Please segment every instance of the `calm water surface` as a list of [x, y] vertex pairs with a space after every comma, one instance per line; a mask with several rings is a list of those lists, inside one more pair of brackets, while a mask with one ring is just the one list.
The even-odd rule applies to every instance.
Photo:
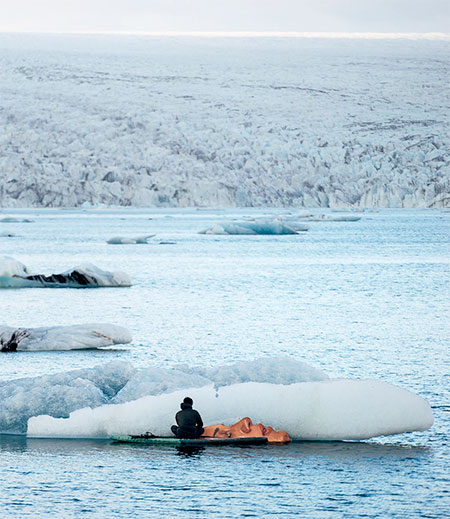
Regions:
[[[0, 252], [22, 261], [33, 270], [44, 273], [63, 271], [87, 261], [107, 270], [124, 270], [133, 277], [132, 288], [69, 290], [20, 289], [0, 291], [0, 321], [6, 325], [39, 326], [111, 321], [132, 330], [133, 344], [109, 351], [54, 352], [2, 355], [0, 373], [2, 380], [53, 373], [97, 365], [115, 359], [127, 360], [137, 366], [209, 365], [278, 354], [306, 361], [334, 377], [377, 378], [422, 394], [432, 405], [436, 423], [430, 431], [363, 442], [298, 443], [285, 446], [208, 448], [187, 452], [171, 447], [148, 448], [114, 445], [106, 441], [40, 440], [17, 436], [0, 435], [0, 505], [3, 517], [196, 517], [445, 517], [450, 514], [449, 477], [449, 320], [448, 303], [450, 214], [438, 211], [386, 211], [362, 214], [361, 221], [353, 223], [311, 223], [309, 232], [296, 236], [205, 236], [197, 233], [217, 221], [245, 216], [287, 214], [283, 211], [94, 210], [90, 211], [15, 210], [7, 214], [35, 219], [33, 223], [0, 224], [0, 230], [17, 233], [17, 238], [0, 238]], [[104, 241], [113, 236], [135, 236], [155, 233], [148, 245], [107, 245]]]

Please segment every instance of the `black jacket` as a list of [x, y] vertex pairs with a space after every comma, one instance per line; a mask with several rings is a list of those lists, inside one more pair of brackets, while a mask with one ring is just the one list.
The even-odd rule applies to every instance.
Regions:
[[178, 431], [177, 436], [180, 437], [194, 438], [198, 436], [199, 430], [203, 428], [203, 422], [201, 417], [198, 411], [194, 410], [191, 405], [183, 403], [182, 402], [181, 407], [182, 410], [177, 413], [175, 418], [179, 428]]

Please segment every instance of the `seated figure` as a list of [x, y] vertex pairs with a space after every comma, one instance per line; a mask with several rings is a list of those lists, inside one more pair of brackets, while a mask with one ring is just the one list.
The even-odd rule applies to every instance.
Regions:
[[226, 426], [222, 424], [211, 425], [204, 427], [204, 431], [201, 437], [228, 438], [262, 437], [267, 437], [269, 443], [286, 443], [291, 441], [291, 439], [287, 432], [283, 430], [277, 431], [269, 426], [267, 427], [261, 424], [253, 424], [252, 420], [247, 416], [231, 426]]
[[181, 409], [176, 415], [177, 426], [173, 425], [171, 428], [172, 433], [178, 438], [183, 439], [194, 439], [200, 437], [204, 431], [203, 426], [203, 422], [200, 415], [196, 410], [192, 408], [193, 404], [192, 398], [186, 397], [180, 405]]

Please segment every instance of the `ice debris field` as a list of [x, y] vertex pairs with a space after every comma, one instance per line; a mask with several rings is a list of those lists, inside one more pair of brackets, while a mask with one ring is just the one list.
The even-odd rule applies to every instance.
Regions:
[[433, 414], [426, 400], [410, 392], [385, 382], [374, 380], [331, 379], [324, 373], [304, 363], [288, 358], [279, 357], [237, 362], [233, 365], [210, 368], [191, 368], [181, 364], [172, 369], [153, 367], [135, 369], [130, 363], [117, 361], [93, 368], [81, 369], [58, 374], [0, 382], [0, 397], [3, 403], [0, 412], [0, 433], [22, 433], [42, 437], [74, 437], [105, 438], [112, 434], [137, 434], [150, 431], [157, 435], [169, 436], [175, 410], [187, 391], [193, 397], [207, 424], [220, 423], [230, 424], [249, 414], [255, 422], [274, 424], [288, 432], [293, 439], [324, 440], [362, 439], [383, 435], [425, 430], [433, 425]]
[[448, 114], [449, 39], [217, 38], [78, 36], [1, 34], [0, 39], [0, 126], [1, 169], [0, 204], [4, 207], [48, 207], [105, 205], [191, 207], [195, 206], [416, 207], [447, 207], [450, 202]]

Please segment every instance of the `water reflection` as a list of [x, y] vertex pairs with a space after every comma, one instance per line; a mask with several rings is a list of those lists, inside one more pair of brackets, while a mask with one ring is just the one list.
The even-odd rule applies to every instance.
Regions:
[[196, 457], [200, 457], [200, 455], [204, 453], [205, 449], [205, 447], [201, 446], [193, 447], [195, 446], [177, 446], [176, 449], [178, 455], [183, 457], [186, 458]]
[[105, 454], [113, 453], [122, 456], [135, 456], [142, 452], [175, 453], [184, 457], [192, 457], [206, 454], [211, 457], [229, 456], [238, 457], [246, 455], [275, 458], [300, 458], [319, 457], [337, 461], [384, 458], [416, 458], [430, 455], [432, 450], [429, 446], [360, 441], [346, 442], [342, 441], [328, 442], [318, 442], [304, 441], [281, 445], [243, 446], [150, 446], [130, 444], [120, 444], [114, 443], [109, 440], [89, 439], [61, 439], [51, 438], [47, 439], [29, 438], [24, 435], [10, 435], [0, 434], [0, 451], [12, 452], [38, 451], [54, 454], [67, 454], [71, 452], [82, 454], [101, 451]]

